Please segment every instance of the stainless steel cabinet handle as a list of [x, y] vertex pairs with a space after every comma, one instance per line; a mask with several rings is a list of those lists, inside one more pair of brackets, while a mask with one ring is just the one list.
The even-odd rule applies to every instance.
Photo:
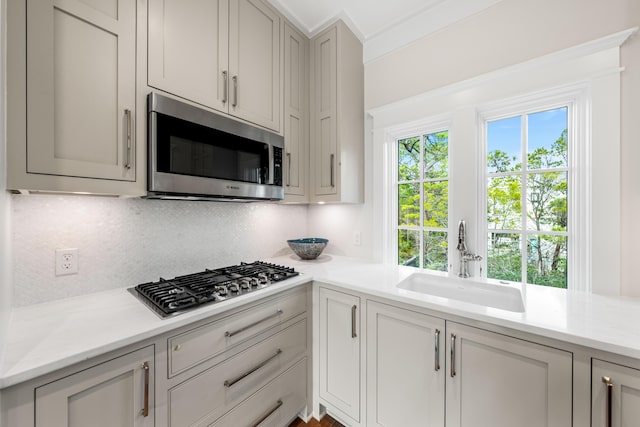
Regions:
[[612, 427], [612, 398], [613, 384], [610, 377], [604, 376], [602, 378], [602, 382], [606, 385], [607, 389], [606, 408], [606, 414], [605, 422], [606, 420], [605, 427]]
[[126, 128], [126, 137], [127, 143], [126, 162], [124, 166], [127, 169], [131, 169], [131, 145], [132, 140], [131, 139], [132, 121], [131, 114], [131, 110], [125, 108]]
[[455, 351], [456, 339], [456, 335], [452, 333], [451, 336], [451, 362], [450, 375], [452, 378], [456, 376], [455, 365]]
[[439, 344], [440, 330], [436, 329], [435, 332], [435, 365], [434, 367], [435, 371], [439, 371], [440, 369], [439, 356], [440, 358], [440, 348]]
[[287, 163], [288, 168], [287, 177], [287, 181], [286, 186], [290, 186], [291, 179], [290, 181], [291, 173], [291, 153], [287, 152], [289, 153], [286, 153]]
[[356, 326], [356, 316], [357, 306], [353, 305], [351, 309], [351, 326], [352, 326], [351, 330], [351, 334], [352, 338], [356, 338], [357, 337]]
[[149, 414], [149, 377], [150, 373], [149, 366], [148, 362], [144, 362], [142, 366], [144, 373], [144, 405], [142, 411], [141, 409], [141, 414], [146, 418]]
[[233, 385], [242, 380], [248, 376], [254, 373], [266, 365], [272, 360], [279, 356], [282, 352], [282, 350], [278, 349], [275, 354], [271, 356], [248, 371], [235, 378], [231, 380], [225, 380], [224, 386], [228, 388], [232, 387]]
[[232, 78], [233, 82], [234, 98], [232, 105], [234, 107], [236, 107], [238, 104], [238, 76], [236, 75], [235, 74]]
[[232, 332], [226, 331], [224, 335], [226, 337], [232, 337], [244, 331], [254, 327], [270, 319], [278, 316], [282, 314], [284, 312], [280, 309], [279, 308], [276, 312], [264, 318], [257, 321]]
[[227, 102], [228, 98], [228, 74], [226, 70], [222, 71], [223, 81], [223, 97], [222, 102], [223, 104]]
[[335, 154], [331, 154], [330, 157], [330, 185], [331, 187], [335, 187]]
[[257, 427], [261, 424], [270, 416], [276, 411], [283, 405], [283, 400], [279, 399], [272, 409], [271, 409], [264, 415], [253, 424], [252, 423], [252, 427]]

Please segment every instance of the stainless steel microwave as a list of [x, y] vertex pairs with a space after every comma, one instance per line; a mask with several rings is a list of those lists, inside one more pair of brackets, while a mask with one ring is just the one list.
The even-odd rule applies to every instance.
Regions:
[[284, 141], [282, 136], [152, 92], [148, 97], [148, 198], [200, 200], [236, 200], [240, 201], [263, 200], [281, 200], [284, 196], [282, 177], [282, 153]]

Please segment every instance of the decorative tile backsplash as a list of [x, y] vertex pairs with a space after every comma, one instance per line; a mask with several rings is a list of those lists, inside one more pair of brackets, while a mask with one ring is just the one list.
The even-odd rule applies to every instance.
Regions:
[[[88, 196], [14, 195], [11, 201], [11, 241], [13, 261], [13, 306], [21, 306], [115, 288], [128, 287], [163, 277], [168, 278], [197, 271], [290, 253], [286, 239], [307, 237], [307, 207], [262, 203], [199, 202], [109, 198]], [[55, 277], [55, 248], [79, 248], [79, 274]]]

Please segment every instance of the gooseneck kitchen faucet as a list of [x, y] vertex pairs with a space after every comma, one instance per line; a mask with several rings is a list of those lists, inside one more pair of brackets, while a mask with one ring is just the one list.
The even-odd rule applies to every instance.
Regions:
[[459, 251], [460, 257], [459, 271], [458, 276], [464, 278], [470, 277], [468, 269], [468, 261], [482, 261], [482, 256], [474, 254], [468, 251], [466, 244], [466, 224], [464, 220], [460, 220], [458, 227], [458, 241], [457, 250]]

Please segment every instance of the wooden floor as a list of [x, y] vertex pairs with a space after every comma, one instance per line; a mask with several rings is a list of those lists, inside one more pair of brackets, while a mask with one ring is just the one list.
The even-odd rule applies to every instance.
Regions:
[[313, 418], [308, 423], [304, 423], [301, 419], [297, 419], [292, 423], [291, 423], [289, 427], [344, 427], [343, 425], [328, 415], [325, 415], [320, 422], [319, 422]]

